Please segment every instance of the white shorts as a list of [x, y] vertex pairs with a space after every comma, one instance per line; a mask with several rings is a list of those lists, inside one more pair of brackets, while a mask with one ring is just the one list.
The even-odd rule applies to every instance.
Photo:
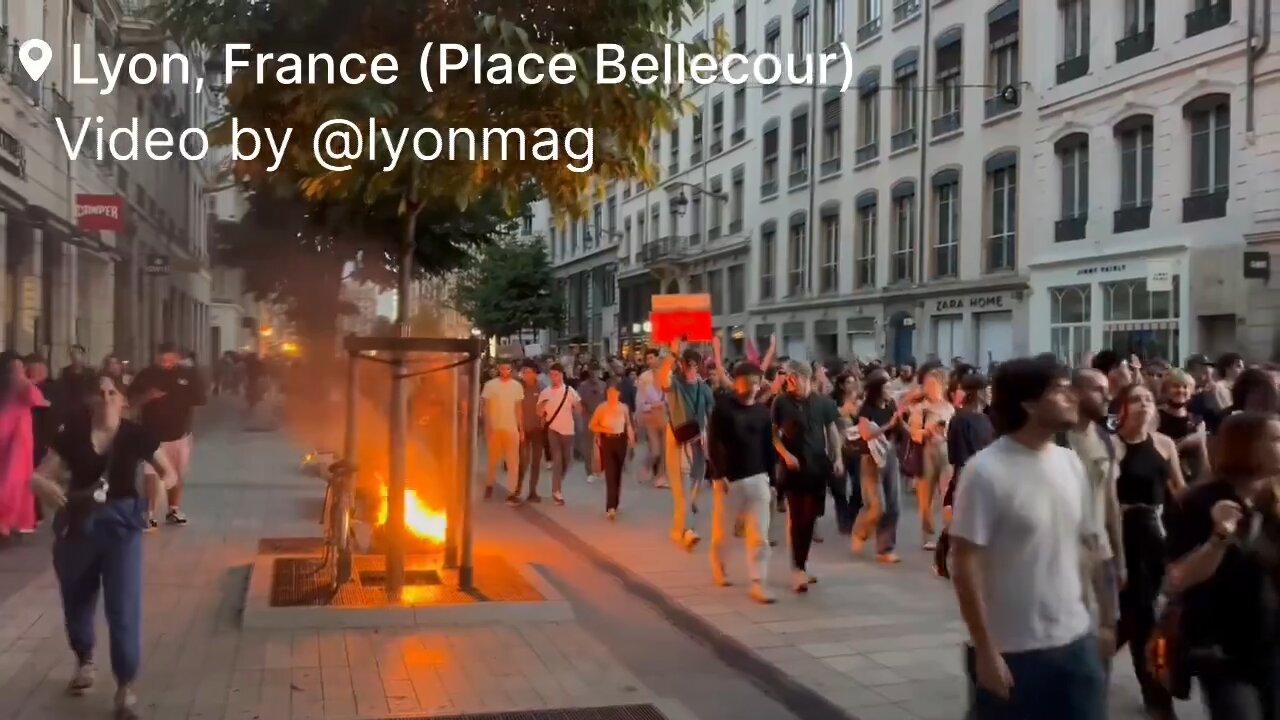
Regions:
[[[190, 433], [176, 440], [161, 443], [156, 453], [163, 454], [173, 471], [174, 475], [164, 478], [165, 489], [172, 489], [184, 481], [189, 467], [192, 444], [192, 437]], [[149, 464], [144, 464], [145, 476], [154, 477], [159, 473]]]

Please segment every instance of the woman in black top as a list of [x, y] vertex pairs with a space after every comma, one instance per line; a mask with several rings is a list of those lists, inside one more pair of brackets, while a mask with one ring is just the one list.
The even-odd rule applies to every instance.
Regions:
[[[156, 452], [160, 443], [138, 424], [123, 418], [125, 395], [115, 378], [103, 375], [99, 379], [89, 399], [91, 414], [82, 420], [70, 423], [57, 434], [51, 451], [34, 474], [33, 487], [43, 502], [59, 509], [55, 522], [54, 568], [59, 582], [69, 643], [77, 658], [77, 669], [68, 687], [73, 694], [82, 694], [94, 684], [94, 625], [98, 593], [102, 591], [110, 637], [110, 657], [117, 685], [115, 704], [119, 720], [136, 718], [136, 698], [131, 688], [139, 666], [142, 583], [142, 533], [145, 526], [146, 499], [137, 482], [141, 464], [150, 463], [163, 478], [173, 472], [162, 454]], [[64, 475], [70, 478], [64, 487], [61, 482]]]
[[1183, 610], [1181, 621], [1182, 640], [1195, 659], [1190, 669], [1199, 679], [1205, 704], [1212, 720], [1280, 720], [1280, 609], [1276, 554], [1280, 513], [1275, 500], [1275, 478], [1280, 475], [1280, 421], [1271, 413], [1243, 412], [1226, 418], [1218, 431], [1221, 455], [1215, 463], [1213, 479], [1190, 489], [1179, 504], [1169, 531], [1168, 591], [1181, 599]]
[[1117, 436], [1124, 446], [1119, 462], [1117, 493], [1121, 511], [1122, 538], [1127, 580], [1119, 595], [1120, 616], [1117, 632], [1117, 648], [1129, 643], [1134, 667], [1148, 715], [1155, 720], [1165, 720], [1173, 717], [1172, 697], [1153, 675], [1147, 663], [1146, 646], [1156, 624], [1155, 606], [1164, 578], [1165, 546], [1161, 517], [1163, 506], [1182, 491], [1183, 483], [1175, 445], [1168, 437], [1151, 430], [1156, 412], [1154, 397], [1146, 385], [1136, 384], [1123, 389], [1119, 397], [1119, 420]]
[[901, 413], [888, 393], [889, 375], [882, 370], [875, 370], [866, 377], [863, 399], [857, 417], [859, 434], [867, 450], [859, 453], [859, 472], [862, 506], [854, 522], [851, 545], [854, 553], [860, 553], [874, 527], [876, 537], [876, 556], [881, 562], [892, 564], [901, 561], [895, 552], [896, 532], [899, 514], [901, 485], [898, 457], [894, 442], [901, 429]]

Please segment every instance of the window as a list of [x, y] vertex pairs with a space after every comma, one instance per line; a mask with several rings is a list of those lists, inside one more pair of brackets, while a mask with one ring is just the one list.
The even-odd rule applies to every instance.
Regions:
[[711, 138], [710, 153], [713, 156], [722, 152], [723, 148], [724, 104], [724, 96], [721, 94], [715, 97], [712, 102]]
[[667, 235], [673, 237], [679, 236], [680, 232], [681, 220], [677, 204], [669, 201], [668, 204], [668, 230]]
[[855, 263], [855, 288], [870, 288], [875, 286], [876, 282], [875, 264], [876, 260], [877, 215], [876, 196], [874, 192], [867, 192], [857, 200], [856, 218], [857, 216]]
[[607, 202], [607, 208], [606, 212], [607, 222], [607, 227], [612, 233], [617, 231], [617, 225], [618, 209], [616, 197], [610, 196]]
[[722, 270], [710, 270], [707, 274], [707, 291], [711, 297], [711, 311], [713, 315], [720, 315], [724, 313], [723, 300]]
[[1194, 9], [1186, 15], [1186, 34], [1188, 38], [1228, 24], [1231, 18], [1231, 0], [1194, 0]]
[[891, 147], [895, 151], [916, 145], [916, 118], [918, 91], [917, 66], [918, 52], [910, 50], [901, 55], [895, 60], [894, 75], [893, 109]]
[[821, 247], [819, 277], [819, 292], [838, 292], [839, 242], [839, 223], [838, 208], [836, 208], [821, 218]]
[[1153, 123], [1151, 115], [1130, 117], [1118, 124], [1115, 131], [1120, 149], [1120, 204], [1114, 218], [1114, 233], [1149, 228], [1153, 181]]
[[954, 170], [945, 170], [934, 176], [934, 216], [935, 220], [934, 237], [933, 274], [935, 278], [950, 278], [957, 277], [960, 225], [959, 173]]
[[855, 164], [859, 165], [870, 161], [878, 157], [879, 97], [878, 68], [864, 72], [859, 81], [858, 116], [857, 132], [858, 146], [855, 155]]
[[703, 118], [701, 110], [693, 111], [691, 119], [692, 125], [691, 151], [690, 160], [691, 165], [695, 165], [702, 162], [703, 141]]
[[1016, 0], [1007, 0], [988, 13], [988, 43], [987, 82], [994, 94], [985, 101], [985, 116], [990, 119], [1018, 108], [1020, 102], [1019, 25], [1018, 5]]
[[1060, 173], [1060, 215], [1055, 227], [1055, 239], [1060, 242], [1085, 238], [1088, 209], [1088, 182], [1089, 150], [1088, 137], [1083, 133], [1075, 133], [1058, 141], [1055, 147]]
[[703, 193], [695, 190], [691, 194], [689, 212], [691, 219], [691, 235], [690, 242], [693, 244], [699, 243], [702, 238], [704, 218], [703, 209]]
[[1116, 42], [1116, 61], [1121, 62], [1151, 51], [1154, 44], [1155, 0], [1124, 0], [1123, 37]]
[[722, 38], [728, 39], [725, 32], [724, 21], [723, 14], [714, 21], [712, 29], [712, 50], [719, 55], [719, 43]]
[[932, 132], [934, 137], [959, 130], [961, 126], [962, 92], [962, 45], [959, 27], [940, 36], [937, 44], [935, 85], [937, 94]]
[[988, 160], [988, 224], [989, 230], [986, 248], [986, 272], [1014, 270], [1017, 217], [1017, 175], [1016, 156], [1010, 152]]
[[840, 41], [843, 36], [843, 20], [844, 0], [823, 0], [823, 14], [822, 18], [823, 30], [823, 47], [830, 47]]
[[807, 107], [802, 105], [802, 108], [792, 114], [791, 127], [790, 188], [795, 188], [806, 183], [808, 179], [809, 152], [809, 136], [810, 128]]
[[1171, 291], [1149, 291], [1145, 278], [1106, 283], [1100, 286], [1103, 304], [1103, 347], [1115, 350], [1124, 358], [1133, 353], [1144, 359], [1162, 358], [1176, 366], [1179, 364], [1180, 276], [1173, 275]]
[[920, 0], [894, 0], [894, 4], [893, 11], [895, 24], [903, 22], [918, 15], [920, 10]]
[[1225, 216], [1229, 182], [1230, 136], [1230, 116], [1229, 97], [1222, 93], [1194, 99], [1183, 108], [1190, 127], [1190, 196], [1184, 200], [1184, 222]]
[[882, 23], [882, 0], [859, 0], [857, 41], [861, 43], [879, 35]]
[[578, 253], [579, 243], [579, 224], [575, 222], [570, 225], [570, 243], [571, 247], [570, 252], [575, 255]]
[[733, 98], [733, 127], [731, 139], [731, 145], [741, 142], [745, 139], [746, 109], [746, 89], [743, 87], [739, 87], [734, 91]]
[[525, 214], [521, 217], [521, 235], [531, 235], [533, 232], [533, 216], [527, 209]]
[[695, 274], [690, 276], [689, 281], [689, 289], [690, 293], [697, 294], [705, 292], [704, 281], [704, 276], [701, 274]]
[[636, 229], [637, 227], [636, 237], [641, 245], [645, 244], [649, 242], [649, 238], [646, 232], [646, 218], [643, 211], [637, 213], [636, 218]]
[[768, 197], [776, 195], [778, 187], [778, 175], [779, 131], [776, 119], [767, 122], [762, 136], [763, 138], [761, 193], [762, 197]]
[[823, 106], [823, 129], [821, 174], [824, 175], [839, 170], [841, 153], [841, 96], [836, 92], [829, 95]]
[[737, 53], [746, 53], [747, 24], [747, 13], [746, 0], [736, 0], [734, 12], [734, 22], [733, 51]]
[[788, 297], [794, 297], [799, 295], [804, 291], [805, 279], [807, 227], [805, 219], [800, 216], [793, 218], [789, 229], [787, 254], [788, 258], [788, 276], [787, 293]]
[[680, 138], [679, 127], [672, 129], [670, 135], [669, 158], [669, 172], [673, 174], [678, 173], [680, 162]]
[[720, 237], [722, 233], [722, 227], [724, 203], [714, 196], [723, 194], [722, 176], [716, 176], [710, 179], [709, 188], [712, 195], [709, 199], [708, 239], [714, 240]]
[[1089, 65], [1089, 0], [1059, 0], [1061, 36], [1061, 61], [1057, 67], [1057, 82], [1061, 84], [1080, 77], [1087, 73]]
[[1090, 334], [1091, 306], [1091, 288], [1088, 284], [1053, 288], [1049, 289], [1050, 309], [1051, 350], [1056, 357], [1069, 363], [1077, 367], [1091, 350]]
[[765, 54], [772, 55], [777, 57], [781, 57], [781, 31], [780, 22], [776, 17], [766, 25], [764, 48]]
[[742, 263], [728, 267], [727, 275], [728, 313], [737, 314], [745, 312], [746, 307], [745, 267]]
[[730, 219], [729, 234], [737, 234], [742, 232], [744, 223], [745, 205], [745, 166], [736, 166], [733, 171], [729, 198], [730, 210]]
[[553, 227], [549, 229], [549, 244], [551, 248], [553, 261], [557, 261], [564, 255], [563, 238], [559, 234], [556, 228]]
[[892, 225], [891, 283], [909, 282], [913, 277], [916, 228], [915, 197], [914, 183], [904, 180], [894, 187], [892, 201], [893, 214]]
[[661, 202], [656, 202], [651, 208], [649, 228], [650, 236], [650, 240], [655, 242], [659, 239], [660, 233]]
[[807, 5], [797, 12], [793, 20], [792, 39], [792, 53], [797, 59], [797, 68], [806, 67], [807, 57], [811, 50], [812, 41], [811, 26], [811, 18]]
[[773, 223], [767, 223], [761, 230], [759, 266], [760, 272], [759, 300], [764, 301], [773, 299], [775, 294], [775, 267], [777, 250], [776, 245], [776, 230]]
[[584, 247], [589, 249], [598, 243], [604, 245], [603, 227], [602, 223], [603, 215], [603, 209], [600, 203], [595, 203], [593, 209], [592, 218], [594, 227], [584, 228]]

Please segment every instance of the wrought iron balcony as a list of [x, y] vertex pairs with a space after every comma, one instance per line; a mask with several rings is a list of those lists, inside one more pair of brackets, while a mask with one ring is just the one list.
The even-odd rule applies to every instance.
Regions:
[[962, 126], [962, 117], [960, 111], [958, 110], [937, 117], [932, 120], [932, 136], [936, 137], [960, 130]]
[[891, 151], [897, 151], [912, 147], [916, 145], [917, 136], [915, 128], [907, 128], [894, 133], [891, 137]]
[[1122, 62], [1152, 51], [1154, 44], [1154, 26], [1147, 26], [1144, 30], [1131, 33], [1116, 42], [1116, 62]]
[[861, 25], [857, 30], [857, 43], [865, 42], [879, 35], [881, 31], [882, 21], [880, 17], [876, 17]]
[[1194, 194], [1183, 199], [1183, 222], [1187, 223], [1210, 219], [1226, 217], [1226, 208], [1228, 197], [1228, 191], [1224, 188], [1213, 192]]
[[1144, 205], [1118, 208], [1113, 215], [1113, 233], [1121, 233], [1144, 229], [1150, 227], [1150, 216], [1152, 207], [1149, 203]]
[[1191, 37], [1228, 24], [1231, 18], [1231, 0], [1219, 0], [1218, 1], [1192, 11], [1186, 14], [1186, 36]]
[[659, 238], [643, 245], [638, 254], [638, 259], [643, 265], [653, 266], [673, 263], [681, 261], [687, 254], [689, 245], [687, 236], [672, 235]]
[[1065, 60], [1057, 65], [1056, 72], [1057, 83], [1062, 84], [1084, 76], [1088, 72], [1089, 66], [1089, 53], [1084, 53]]
[[1055, 222], [1055, 242], [1065, 242], [1084, 239], [1086, 235], [1087, 221], [1087, 213], [1082, 213], [1073, 217], [1064, 218]]

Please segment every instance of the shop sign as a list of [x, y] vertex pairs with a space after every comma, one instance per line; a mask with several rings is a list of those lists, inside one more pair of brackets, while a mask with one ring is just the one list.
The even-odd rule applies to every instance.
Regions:
[[146, 264], [144, 268], [144, 273], [148, 275], [168, 275], [171, 271], [170, 259], [167, 255], [159, 254], [149, 254], [146, 260]]
[[1005, 295], [997, 294], [984, 296], [974, 296], [966, 298], [947, 298], [936, 301], [935, 312], [944, 312], [962, 310], [1000, 310], [1006, 308]]
[[1172, 292], [1173, 286], [1174, 266], [1172, 262], [1165, 260], [1150, 260], [1148, 264], [1148, 271], [1146, 283], [1148, 292]]
[[1095, 266], [1091, 266], [1079, 269], [1076, 274], [1081, 277], [1088, 276], [1110, 274], [1123, 272], [1127, 270], [1127, 264], [1123, 263], [1109, 264]]
[[1245, 251], [1244, 256], [1243, 277], [1246, 279], [1256, 279], [1269, 280], [1271, 275], [1271, 253], [1264, 251]]
[[78, 228], [87, 231], [99, 231], [122, 232], [124, 228], [124, 200], [121, 196], [112, 194], [77, 194], [75, 200], [75, 217]]

